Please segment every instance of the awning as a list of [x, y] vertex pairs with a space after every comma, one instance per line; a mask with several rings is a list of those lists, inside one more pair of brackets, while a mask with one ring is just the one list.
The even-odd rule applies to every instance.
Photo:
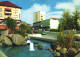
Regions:
[[7, 10], [11, 11], [11, 9], [9, 8], [5, 8], [5, 10]]

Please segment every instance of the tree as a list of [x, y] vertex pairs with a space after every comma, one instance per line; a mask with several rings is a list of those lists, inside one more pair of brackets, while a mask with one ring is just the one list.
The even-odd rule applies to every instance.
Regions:
[[73, 21], [72, 16], [69, 11], [64, 11], [61, 19], [63, 20], [60, 21], [59, 28], [60, 29], [68, 30], [71, 29], [69, 30], [73, 29]]
[[21, 24], [20, 27], [20, 31], [22, 31], [26, 32], [27, 30], [27, 25], [23, 24]]
[[9, 29], [14, 30], [17, 24], [15, 20], [9, 17], [7, 18], [6, 19], [6, 24]]
[[20, 27], [22, 29], [27, 29], [27, 25], [23, 24], [21, 24]]
[[80, 13], [78, 9], [79, 8], [75, 8], [75, 10], [72, 17], [74, 20], [74, 29], [78, 30], [79, 29], [78, 22], [77, 22], [79, 18]]

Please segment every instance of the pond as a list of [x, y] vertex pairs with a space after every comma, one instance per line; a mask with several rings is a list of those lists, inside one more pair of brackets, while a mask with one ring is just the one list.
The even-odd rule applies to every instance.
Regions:
[[[50, 43], [45, 42], [41, 41], [37, 41], [40, 43], [36, 44], [34, 44], [34, 51], [30, 51], [30, 45], [20, 46], [14, 46], [4, 47], [0, 47], [0, 50], [4, 53], [9, 57], [50, 57], [50, 56], [54, 57], [54, 55], [52, 55], [52, 54], [49, 50], [45, 50], [49, 48], [50, 48]], [[38, 46], [37, 48], [38, 44], [42, 44], [42, 46], [45, 48], [42, 50], [38, 50]], [[35, 43], [33, 42], [37, 40], [31, 40], [31, 42]]]

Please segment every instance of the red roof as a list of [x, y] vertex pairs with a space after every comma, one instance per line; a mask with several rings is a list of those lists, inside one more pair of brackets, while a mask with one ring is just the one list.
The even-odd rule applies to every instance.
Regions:
[[[8, 27], [6, 26], [0, 26], [0, 30], [8, 29]], [[19, 29], [19, 26], [16, 26], [16, 29]]]
[[10, 10], [11, 12], [11, 9], [9, 8], [5, 8], [5, 10]]
[[2, 29], [8, 29], [8, 27], [6, 26], [0, 26], [0, 29], [4, 30]]
[[51, 18], [54, 20], [60, 20], [62, 19], [55, 18]]
[[8, 1], [2, 1], [4, 2], [0, 2], [0, 6], [5, 6], [17, 8], [22, 8], [20, 7], [19, 7], [16, 5]]

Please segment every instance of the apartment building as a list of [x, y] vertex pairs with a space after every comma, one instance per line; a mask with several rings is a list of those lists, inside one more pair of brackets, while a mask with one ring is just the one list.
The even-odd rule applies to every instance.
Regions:
[[16, 20], [17, 24], [17, 27], [15, 28], [19, 28], [20, 23], [21, 19], [20, 14], [21, 16], [21, 11], [20, 13], [21, 7], [18, 6], [8, 1], [3, 1], [1, 2], [0, 3], [0, 29], [7, 29], [6, 24], [5, 25], [6, 18], [10, 17], [11, 18], [15, 20]]
[[41, 11], [37, 11], [39, 12], [35, 12], [33, 15], [34, 23], [37, 22], [42, 21], [46, 19], [46, 15], [45, 12]]

